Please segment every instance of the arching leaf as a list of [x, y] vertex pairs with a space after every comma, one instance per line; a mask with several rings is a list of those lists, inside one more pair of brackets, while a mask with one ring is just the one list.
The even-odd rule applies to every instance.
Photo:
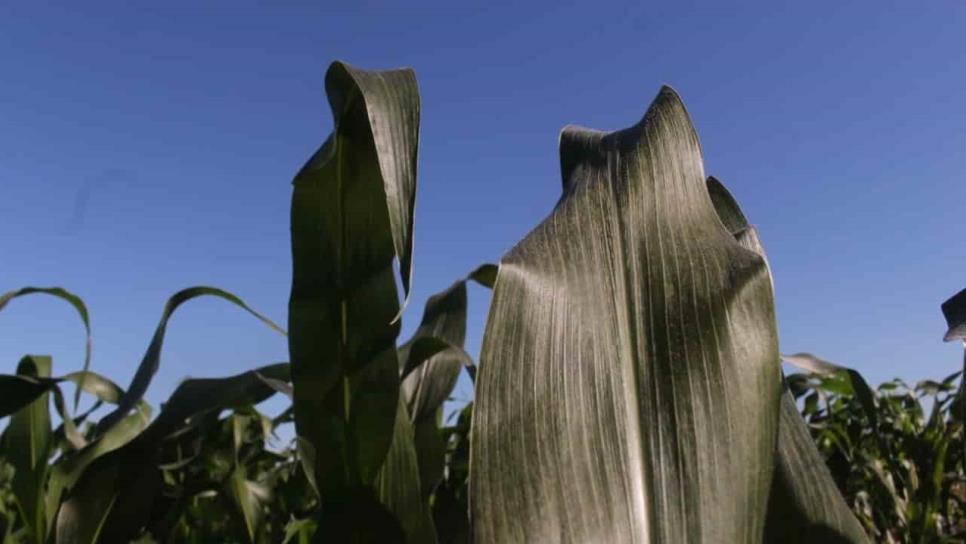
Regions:
[[284, 330], [269, 319], [251, 308], [234, 294], [214, 287], [198, 286], [178, 291], [166, 302], [161, 319], [145, 354], [128, 388], [122, 396], [116, 409], [107, 415], [99, 422], [97, 433], [101, 434], [126, 416], [138, 403], [143, 397], [160, 365], [160, 356], [168, 322], [175, 310], [183, 303], [201, 296], [214, 296], [230, 302], [246, 311], [279, 333], [285, 334]]
[[[82, 371], [89, 370], [92, 350], [91, 329], [89, 315], [86, 305], [80, 297], [60, 287], [23, 287], [23, 288], [0, 295], [0, 311], [13, 299], [22, 296], [39, 293], [57, 297], [71, 305], [76, 311], [81, 319], [85, 329], [85, 353]], [[78, 385], [78, 389], [75, 393], [74, 404], [76, 410], [83, 385], [83, 378]]]

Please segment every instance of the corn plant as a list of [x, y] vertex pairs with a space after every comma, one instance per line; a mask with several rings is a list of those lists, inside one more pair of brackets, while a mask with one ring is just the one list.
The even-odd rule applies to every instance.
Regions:
[[[39, 293], [60, 297], [77, 309], [89, 338], [82, 370], [57, 376], [48, 357], [26, 356], [13, 374], [0, 376], [0, 416], [11, 416], [0, 444], [0, 521], [6, 542], [473, 542], [862, 542], [892, 534], [892, 514], [852, 515], [860, 501], [854, 487], [835, 485], [841, 469], [830, 445], [837, 432], [806, 394], [803, 420], [794, 397], [841, 381], [858, 401], [839, 398], [828, 405], [858, 407], [873, 431], [863, 436], [885, 460], [897, 445], [877, 436], [888, 420], [878, 410], [885, 404], [858, 375], [802, 353], [784, 358], [810, 368], [810, 377], [782, 377], [771, 274], [758, 234], [721, 181], [705, 176], [697, 134], [678, 94], [664, 87], [639, 123], [611, 134], [568, 126], [560, 136], [562, 195], [552, 212], [495, 265], [482, 265], [429, 299], [412, 338], [398, 341], [412, 282], [420, 102], [413, 70], [366, 71], [336, 61], [324, 77], [334, 128], [293, 180], [291, 216], [292, 279], [287, 332], [226, 291], [203, 286], [182, 291], [171, 297], [134, 377], [125, 390], [92, 370], [88, 310], [79, 297], [60, 288], [25, 288], [0, 297], [0, 309], [16, 297]], [[276, 363], [226, 378], [192, 379], [182, 382], [154, 418], [144, 396], [160, 366], [166, 323], [181, 303], [203, 294], [224, 298], [287, 336], [291, 363]], [[469, 281], [494, 289], [479, 367], [464, 350]], [[474, 401], [447, 419], [443, 406], [463, 371], [474, 381]], [[926, 526], [938, 510], [920, 511], [907, 500], [904, 534], [933, 535]], [[272, 418], [260, 412], [259, 403], [276, 394], [290, 398], [291, 406]], [[68, 381], [77, 389], [72, 409], [60, 390]], [[81, 394], [95, 398], [92, 408], [76, 414]], [[904, 466], [897, 456], [885, 470]]]

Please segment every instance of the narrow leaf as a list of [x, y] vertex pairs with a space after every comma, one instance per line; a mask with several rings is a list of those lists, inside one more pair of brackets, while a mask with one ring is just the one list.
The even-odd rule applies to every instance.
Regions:
[[828, 376], [839, 375], [844, 377], [849, 387], [859, 400], [872, 428], [877, 429], [878, 413], [876, 406], [876, 394], [859, 372], [851, 368], [835, 364], [811, 354], [802, 352], [788, 355], [782, 354], [781, 359], [785, 362], [808, 372], [819, 375]]
[[[82, 321], [85, 329], [85, 353], [82, 371], [89, 371], [92, 347], [90, 322], [88, 310], [80, 297], [60, 287], [25, 287], [20, 289], [8, 292], [0, 296], [0, 311], [13, 299], [28, 294], [46, 294], [60, 298], [72, 306], [76, 310]], [[83, 383], [83, 379], [75, 393], [74, 404], [75, 410], [79, 402], [80, 394]]]
[[[11, 486], [21, 518], [33, 542], [43, 542], [46, 534], [46, 515], [43, 492], [48, 472], [48, 460], [52, 443], [48, 393], [42, 393], [14, 414], [3, 434], [2, 443], [2, 454], [15, 470]], [[42, 378], [50, 376], [52, 364], [49, 356], [25, 356], [18, 365], [18, 375], [27, 378]]]
[[137, 404], [143, 397], [159, 367], [161, 351], [168, 321], [176, 309], [185, 302], [201, 296], [215, 296], [223, 299], [241, 308], [251, 314], [270, 327], [280, 333], [285, 334], [284, 330], [267, 318], [249, 307], [246, 303], [232, 293], [213, 287], [198, 286], [182, 290], [172, 296], [165, 305], [162, 316], [147, 350], [128, 388], [120, 400], [116, 409], [101, 420], [98, 425], [98, 434], [102, 433], [126, 416]]
[[419, 468], [414, 442], [414, 431], [404, 401], [400, 397], [396, 416], [392, 444], [376, 479], [376, 488], [379, 499], [400, 523], [408, 544], [434, 543], [436, 539], [428, 505], [421, 493]]

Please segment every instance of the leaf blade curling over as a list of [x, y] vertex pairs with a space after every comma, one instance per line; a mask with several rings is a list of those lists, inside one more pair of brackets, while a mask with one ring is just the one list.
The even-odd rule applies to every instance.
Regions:
[[[764, 542], [812, 542], [824, 539], [829, 542], [850, 542], [863, 543], [868, 541], [862, 527], [847, 505], [796, 407], [794, 398], [788, 388], [783, 387], [780, 405], [775, 470], [769, 497], [768, 508], [764, 531]], [[723, 225], [746, 248], [759, 254], [767, 262], [765, 251], [755, 228], [751, 226], [736, 200], [718, 179], [709, 176], [707, 183], [709, 195]], [[827, 371], [836, 372], [844, 369], [825, 361], [816, 364]], [[866, 383], [858, 376], [856, 383]]]
[[504, 257], [499, 269], [482, 351], [471, 445], [470, 501], [476, 541], [631, 542], [759, 541], [761, 537], [773, 458], [780, 379], [771, 284], [766, 264], [758, 255], [741, 247], [719, 221], [706, 190], [699, 145], [688, 116], [675, 92], [664, 87], [639, 124], [610, 134], [567, 127], [560, 141], [564, 193], [551, 215]]
[[[399, 372], [395, 341], [400, 329], [398, 318], [409, 295], [412, 269], [413, 223], [419, 124], [419, 95], [413, 70], [366, 71], [335, 61], [326, 74], [326, 91], [334, 118], [333, 132], [295, 177], [291, 217], [293, 280], [289, 308], [289, 346], [292, 369], [295, 422], [302, 449], [314, 452], [312, 466], [305, 468], [325, 501], [371, 485], [391, 446], [399, 393]], [[394, 259], [398, 259], [404, 298], [401, 305], [395, 285]]]

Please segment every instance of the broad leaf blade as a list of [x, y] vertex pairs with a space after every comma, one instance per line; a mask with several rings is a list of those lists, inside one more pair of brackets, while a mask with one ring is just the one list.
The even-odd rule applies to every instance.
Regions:
[[755, 542], [761, 539], [777, 429], [780, 378], [771, 285], [767, 268], [760, 256], [739, 246], [719, 221], [707, 194], [697, 138], [678, 95], [665, 87], [639, 125], [609, 135], [568, 127], [560, 138], [565, 193], [552, 214], [503, 259], [498, 274], [482, 352], [471, 446], [471, 511], [476, 542], [564, 541], [649, 542]]
[[[778, 442], [774, 477], [770, 491], [764, 538], [766, 542], [864, 542], [868, 540], [862, 528], [844, 500], [795, 405], [794, 397], [785, 389], [780, 404]], [[767, 262], [764, 249], [755, 230], [749, 223], [737, 202], [723, 184], [713, 176], [707, 179], [708, 192], [720, 220], [742, 246], [759, 254]], [[824, 370], [836, 372], [842, 369], [824, 361]], [[862, 385], [866, 383], [855, 373]]]
[[326, 75], [326, 90], [334, 117], [334, 132], [295, 177], [292, 204], [293, 283], [289, 307], [290, 346], [296, 427], [302, 449], [314, 450], [314, 466], [305, 468], [323, 495], [335, 498], [350, 490], [371, 485], [389, 449], [394, 427], [399, 389], [399, 375], [395, 341], [399, 331], [400, 305], [395, 284], [393, 262], [398, 257], [403, 287], [408, 296], [411, 270], [413, 213], [420, 100], [412, 70], [368, 72], [336, 62]]
[[864, 543], [870, 541], [840, 493], [825, 462], [814, 443], [790, 393], [786, 391], [782, 394], [779, 423], [778, 456], [772, 488], [769, 499], [768, 516], [765, 527], [765, 541], [777, 543]]

